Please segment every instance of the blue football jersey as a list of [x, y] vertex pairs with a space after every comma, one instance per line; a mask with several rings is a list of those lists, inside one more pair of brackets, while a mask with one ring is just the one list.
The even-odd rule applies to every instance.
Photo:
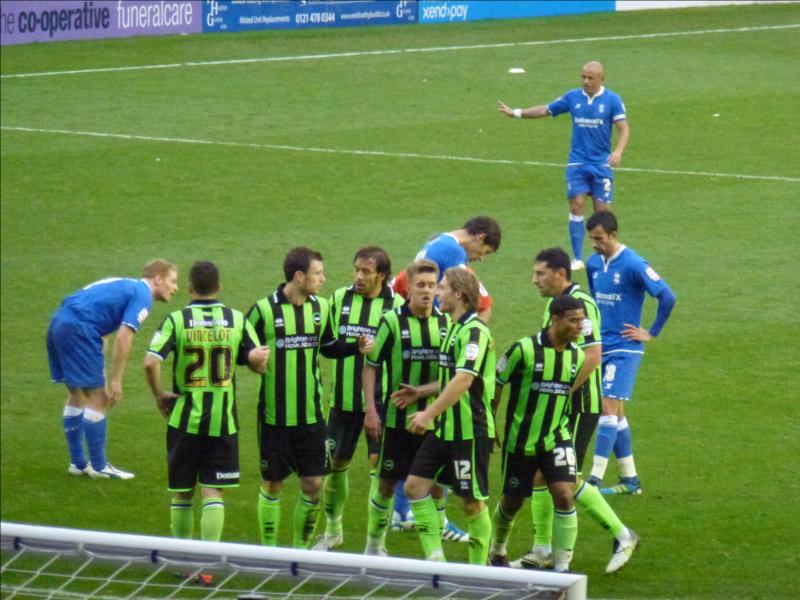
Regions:
[[665, 289], [669, 289], [666, 283], [644, 259], [631, 249], [623, 245], [617, 254], [606, 262], [603, 256], [597, 253], [593, 254], [586, 263], [586, 267], [589, 286], [600, 311], [601, 321], [601, 333], [603, 341], [603, 353], [614, 350], [643, 352], [645, 346], [642, 342], [627, 340], [621, 336], [625, 323], [640, 326], [645, 293], [655, 297]]
[[621, 98], [615, 93], [603, 87], [592, 99], [580, 88], [570, 90], [547, 106], [548, 110], [553, 117], [569, 112], [572, 117], [572, 137], [568, 163], [573, 164], [587, 163], [606, 164], [608, 157], [611, 153], [612, 126], [614, 122], [626, 119], [625, 108]]
[[467, 253], [455, 237], [448, 233], [443, 233], [426, 243], [422, 250], [417, 254], [416, 259], [427, 259], [436, 263], [439, 269], [439, 279], [441, 279], [445, 271], [451, 267], [466, 266], [469, 261]]
[[149, 285], [142, 279], [118, 278], [106, 278], [90, 284], [66, 298], [61, 305], [62, 309], [68, 309], [82, 322], [92, 326], [103, 336], [115, 331], [124, 323], [136, 332], [148, 315], [152, 305], [152, 295]]

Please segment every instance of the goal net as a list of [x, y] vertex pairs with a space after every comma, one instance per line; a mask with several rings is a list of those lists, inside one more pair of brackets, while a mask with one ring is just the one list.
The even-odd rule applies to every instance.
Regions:
[[586, 598], [587, 578], [583, 575], [422, 561], [413, 559], [266, 547], [242, 544], [208, 542], [37, 526], [2, 522], [0, 526], [2, 553], [2, 597], [9, 599], [47, 598], [54, 599], [94, 598], [100, 600], [127, 598], [140, 600], [167, 598], [262, 600], [266, 599], [425, 598], [494, 599], [551, 598], [582, 600]]

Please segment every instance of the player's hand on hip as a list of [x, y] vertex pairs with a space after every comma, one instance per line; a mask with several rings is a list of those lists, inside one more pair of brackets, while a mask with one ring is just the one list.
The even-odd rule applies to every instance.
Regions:
[[366, 335], [361, 335], [359, 338], [359, 352], [362, 354], [367, 355], [371, 353], [374, 346], [374, 337]]
[[647, 342], [652, 340], [653, 336], [645, 329], [641, 327], [638, 327], [632, 324], [625, 323], [622, 331], [621, 332], [622, 337], [628, 340], [634, 341]]
[[159, 411], [167, 420], [175, 404], [176, 399], [180, 397], [180, 394], [169, 392], [161, 392], [156, 398], [156, 404]]
[[364, 424], [364, 429], [368, 436], [377, 441], [380, 439], [382, 425], [380, 417], [376, 411], [369, 411], [365, 413]]
[[611, 153], [608, 158], [608, 162], [609, 166], [613, 167], [617, 167], [621, 164], [622, 156], [621, 152], [616, 151]]

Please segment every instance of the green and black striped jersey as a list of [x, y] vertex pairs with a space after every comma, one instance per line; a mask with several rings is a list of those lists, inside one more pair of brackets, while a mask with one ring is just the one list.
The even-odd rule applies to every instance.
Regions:
[[[588, 293], [581, 289], [578, 284], [573, 283], [561, 294], [571, 296], [579, 300], [583, 303], [586, 316], [581, 334], [576, 343], [579, 347], [584, 348], [602, 343], [601, 332], [601, 319], [598, 307], [593, 297]], [[599, 364], [597, 369], [593, 372], [582, 387], [573, 394], [572, 401], [569, 410], [579, 413], [592, 414], [599, 414], [602, 408], [601, 373], [601, 368]], [[549, 309], [553, 298], [549, 298], [545, 308], [542, 327], [547, 328], [550, 323], [550, 314]]]
[[487, 325], [473, 312], [468, 312], [457, 322], [452, 324], [441, 346], [439, 356], [439, 370], [440, 393], [459, 370], [475, 376], [473, 382], [457, 403], [450, 407], [436, 419], [435, 434], [444, 441], [466, 440], [496, 437], [491, 406], [495, 385], [495, 345]]
[[366, 361], [373, 366], [382, 366], [387, 382], [384, 398], [386, 408], [385, 427], [396, 429], [406, 429], [410, 422], [414, 412], [424, 410], [428, 402], [434, 397], [417, 400], [412, 410], [395, 406], [391, 400], [391, 394], [400, 388], [401, 383], [416, 386], [439, 380], [439, 352], [442, 340], [447, 336], [450, 323], [449, 317], [434, 307], [432, 316], [421, 319], [413, 315], [407, 304], [383, 314], [377, 330], [373, 349]]
[[322, 347], [336, 342], [331, 330], [329, 305], [326, 299], [311, 294], [301, 306], [296, 306], [287, 299], [283, 291], [284, 283], [273, 294], [260, 300], [252, 306], [246, 317], [252, 323], [262, 345], [268, 345], [271, 351], [267, 371], [262, 377], [259, 394], [259, 420], [270, 425], [286, 426], [309, 425], [323, 421], [322, 406], [323, 391], [319, 366], [319, 353]]
[[514, 343], [497, 362], [497, 382], [503, 385], [511, 383], [505, 422], [504, 448], [508, 452], [530, 456], [554, 449], [556, 440], [565, 441], [570, 439], [566, 413], [571, 387], [584, 361], [584, 353], [575, 343], [569, 343], [563, 351], [556, 351], [545, 328], [535, 336], [523, 338]]
[[[356, 342], [361, 335], [374, 337], [381, 317], [384, 313], [400, 306], [405, 302], [400, 295], [396, 295], [388, 285], [384, 285], [379, 295], [374, 299], [367, 298], [356, 292], [354, 286], [350, 285], [336, 290], [331, 299], [331, 318], [333, 331], [338, 338], [350, 342]], [[365, 355], [359, 354], [334, 360], [331, 406], [346, 412], [364, 412], [365, 408], [363, 400], [362, 385], [362, 375]], [[382, 376], [376, 379], [376, 395], [382, 390]]]
[[173, 392], [180, 394], [169, 417], [168, 425], [191, 434], [215, 437], [237, 433], [238, 423], [235, 401], [235, 385], [234, 374], [237, 361], [246, 362], [247, 354], [258, 345], [258, 338], [254, 329], [241, 312], [232, 309], [215, 300], [196, 300], [183, 309], [169, 314], [151, 340], [148, 352], [164, 360], [174, 350], [173, 375]]

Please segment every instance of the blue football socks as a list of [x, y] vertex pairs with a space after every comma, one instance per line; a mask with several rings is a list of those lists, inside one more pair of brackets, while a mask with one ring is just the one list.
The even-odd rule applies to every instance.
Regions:
[[70, 457], [70, 462], [80, 469], [84, 469], [87, 465], [87, 460], [83, 444], [83, 409], [71, 406], [65, 406], [63, 414], [63, 427]]
[[89, 454], [92, 466], [97, 471], [102, 470], [107, 465], [106, 454], [106, 443], [107, 421], [104, 414], [89, 408], [84, 409], [83, 424], [83, 428], [89, 450]]
[[574, 258], [582, 261], [582, 252], [585, 233], [584, 228], [584, 216], [577, 216], [570, 213], [569, 218], [569, 235]]

